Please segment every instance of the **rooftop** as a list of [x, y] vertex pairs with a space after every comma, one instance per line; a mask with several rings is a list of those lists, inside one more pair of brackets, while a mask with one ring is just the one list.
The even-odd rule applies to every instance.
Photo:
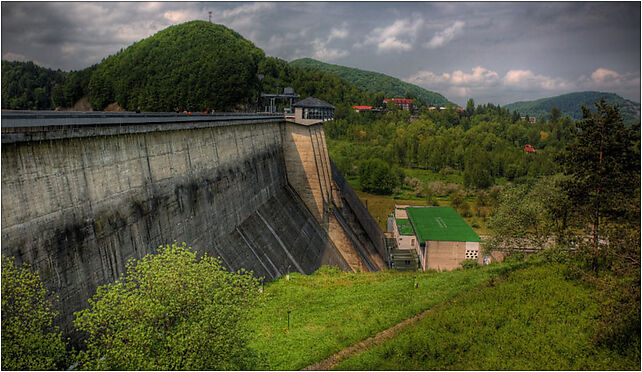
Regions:
[[327, 102], [317, 98], [312, 97], [308, 97], [304, 99], [299, 101], [292, 105], [292, 107], [297, 107], [318, 108], [330, 108], [335, 109], [335, 107]]
[[398, 230], [400, 235], [405, 236], [414, 236], [414, 231], [410, 222], [408, 219], [396, 219], [396, 222]]
[[420, 242], [431, 241], [463, 241], [480, 242], [481, 239], [454, 209], [450, 207], [408, 207], [406, 210], [410, 220]]

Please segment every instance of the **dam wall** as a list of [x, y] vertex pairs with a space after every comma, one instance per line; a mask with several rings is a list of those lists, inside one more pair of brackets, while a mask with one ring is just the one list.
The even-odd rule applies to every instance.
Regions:
[[15, 258], [17, 263], [28, 263], [39, 273], [46, 287], [57, 295], [63, 329], [70, 332], [74, 312], [84, 308], [98, 286], [115, 281], [123, 274], [128, 260], [141, 258], [161, 245], [184, 241], [197, 252], [219, 257], [230, 270], [247, 269], [268, 280], [279, 277], [289, 270], [310, 274], [323, 264], [335, 265], [346, 271], [352, 268], [310, 206], [307, 194], [300, 194], [289, 182], [297, 183], [286, 170], [284, 131], [286, 124], [282, 118], [226, 119], [195, 118], [185, 121], [183, 117], [153, 120], [145, 122], [113, 118], [64, 119], [41, 118], [32, 123], [9, 125], [3, 113], [2, 142], [2, 254]]

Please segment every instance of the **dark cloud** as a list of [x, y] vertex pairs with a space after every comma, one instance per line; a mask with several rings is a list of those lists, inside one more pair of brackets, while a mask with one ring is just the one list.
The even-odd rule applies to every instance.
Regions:
[[256, 3], [226, 2], [10, 2], [2, 1], [2, 57], [7, 59], [32, 60], [46, 67], [68, 70], [85, 68], [129, 45], [171, 25], [195, 19], [208, 20], [208, 11], [212, 11], [213, 22], [232, 28], [264, 50], [266, 54], [287, 60], [310, 57], [333, 63], [385, 73], [442, 93], [461, 105], [471, 96], [478, 102], [506, 103], [586, 89], [606, 90], [640, 101], [640, 3], [625, 3], [532, 2], [509, 3], [417, 2], [332, 3], [260, 2]]

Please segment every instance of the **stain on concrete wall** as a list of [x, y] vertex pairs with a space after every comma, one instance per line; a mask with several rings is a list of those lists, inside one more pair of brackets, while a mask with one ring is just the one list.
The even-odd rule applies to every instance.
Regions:
[[197, 251], [220, 257], [230, 270], [245, 268], [269, 279], [283, 275], [287, 269], [311, 273], [322, 264], [333, 264], [345, 269], [350, 268], [298, 196], [287, 183], [281, 129], [282, 123], [257, 123], [193, 129], [64, 139], [35, 142], [4, 143], [2, 147], [2, 253], [32, 265], [41, 275], [46, 287], [58, 294], [63, 328], [70, 331], [74, 312], [84, 308], [99, 285], [115, 281], [124, 272], [127, 261], [153, 252], [161, 244], [185, 241]]

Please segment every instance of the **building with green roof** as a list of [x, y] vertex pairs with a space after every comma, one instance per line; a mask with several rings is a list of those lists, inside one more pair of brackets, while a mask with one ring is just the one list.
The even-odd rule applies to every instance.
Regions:
[[419, 261], [419, 266], [423, 269], [450, 270], [460, 267], [460, 263], [466, 259], [475, 259], [481, 263], [481, 258], [479, 254], [479, 250], [481, 239], [457, 212], [452, 207], [429, 207], [397, 205], [395, 209], [395, 230], [394, 234], [398, 244], [398, 249], [415, 250]]

